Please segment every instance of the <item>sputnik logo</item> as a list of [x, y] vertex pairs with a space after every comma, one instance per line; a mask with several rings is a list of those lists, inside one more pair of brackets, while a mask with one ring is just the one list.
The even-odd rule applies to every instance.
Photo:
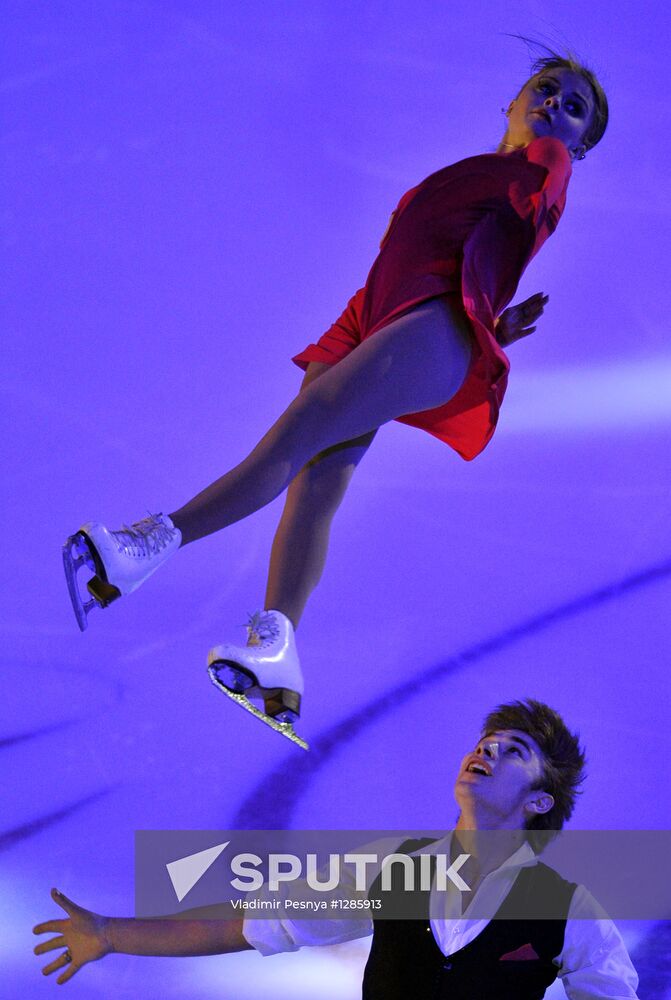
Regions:
[[209, 869], [230, 842], [228, 841], [223, 843], [165, 864], [178, 900], [180, 903]]

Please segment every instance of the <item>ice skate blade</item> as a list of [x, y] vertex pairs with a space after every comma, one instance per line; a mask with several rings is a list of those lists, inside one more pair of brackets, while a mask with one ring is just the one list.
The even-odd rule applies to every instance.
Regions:
[[96, 568], [93, 554], [84, 535], [79, 532], [69, 537], [63, 547], [63, 562], [69, 594], [77, 622], [81, 631], [86, 630], [88, 622], [88, 615], [93, 608], [97, 606], [95, 598], [84, 600], [80, 592], [77, 579], [78, 570], [85, 566], [95, 574]]
[[[96, 607], [104, 608], [121, 596], [120, 590], [105, 579], [104, 567], [94, 547], [84, 532], [78, 532], [67, 540], [63, 548], [63, 561], [70, 599], [80, 630], [84, 631], [87, 627], [89, 613]], [[87, 600], [82, 596], [77, 578], [79, 569], [86, 568], [94, 575], [87, 581], [86, 586], [91, 597]]]
[[309, 744], [295, 733], [292, 722], [281, 722], [262, 711], [250, 701], [246, 694], [242, 692], [235, 692], [226, 687], [219, 678], [214, 667], [209, 667], [208, 671], [212, 684], [252, 715], [289, 740], [305, 750], [309, 750]]

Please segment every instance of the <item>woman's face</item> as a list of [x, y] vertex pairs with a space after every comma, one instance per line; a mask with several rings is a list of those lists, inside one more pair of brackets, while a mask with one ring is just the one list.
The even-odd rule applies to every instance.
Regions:
[[590, 124], [594, 109], [594, 96], [588, 82], [579, 74], [565, 68], [552, 68], [543, 71], [531, 78], [510, 105], [507, 112], [508, 126], [504, 142], [515, 147], [524, 147], [535, 138], [542, 136], [552, 136], [563, 142], [572, 158], [581, 156], [585, 150], [583, 137]]

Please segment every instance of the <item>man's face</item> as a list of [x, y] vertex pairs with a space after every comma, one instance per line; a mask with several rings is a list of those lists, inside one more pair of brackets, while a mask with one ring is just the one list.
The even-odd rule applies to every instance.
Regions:
[[488, 734], [480, 739], [473, 750], [463, 758], [455, 784], [455, 797], [462, 810], [475, 811], [481, 820], [491, 819], [493, 825], [500, 825], [510, 828], [521, 828], [534, 813], [547, 812], [554, 802], [541, 791], [531, 791], [538, 784], [543, 774], [543, 755], [536, 742], [526, 733], [516, 730], [505, 730]]

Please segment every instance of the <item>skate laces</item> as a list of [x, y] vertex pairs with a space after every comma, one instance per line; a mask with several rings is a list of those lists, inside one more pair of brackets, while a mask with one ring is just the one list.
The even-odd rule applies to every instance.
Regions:
[[250, 615], [246, 626], [248, 638], [247, 641], [247, 646], [266, 646], [277, 640], [280, 635], [280, 629], [277, 621], [276, 616], [267, 611], [258, 611]]
[[162, 519], [163, 515], [151, 515], [129, 526], [123, 525], [119, 530], [111, 532], [116, 541], [119, 552], [135, 557], [147, 558], [158, 553], [173, 541], [176, 529], [169, 527]]

